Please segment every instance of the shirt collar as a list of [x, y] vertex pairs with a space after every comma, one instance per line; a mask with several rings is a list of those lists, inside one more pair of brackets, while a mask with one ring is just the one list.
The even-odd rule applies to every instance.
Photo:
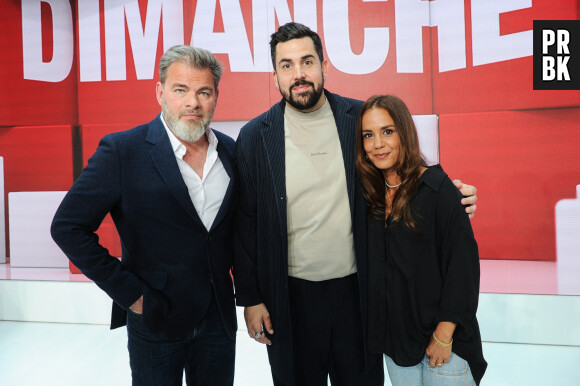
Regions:
[[419, 179], [419, 185], [423, 183], [430, 187], [432, 190], [437, 191], [439, 190], [441, 183], [446, 176], [447, 176], [439, 164], [433, 165], [427, 168], [427, 169]]

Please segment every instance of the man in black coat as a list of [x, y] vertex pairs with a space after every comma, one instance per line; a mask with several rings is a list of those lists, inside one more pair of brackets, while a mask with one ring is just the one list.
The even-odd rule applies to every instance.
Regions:
[[[326, 385], [329, 376], [333, 385], [384, 385], [382, 357], [378, 355], [367, 355], [364, 342], [367, 323], [367, 277], [365, 220], [366, 206], [355, 171], [355, 124], [362, 102], [332, 94], [323, 88], [329, 63], [323, 58], [322, 46], [319, 36], [307, 27], [297, 23], [288, 23], [273, 34], [270, 42], [274, 82], [284, 99], [242, 128], [237, 140], [235, 156], [239, 182], [240, 198], [236, 219], [236, 242], [234, 268], [237, 305], [245, 307], [245, 318], [250, 337], [267, 345], [274, 385]], [[474, 203], [477, 197], [471, 197], [467, 202]], [[465, 186], [466, 193], [473, 187]]]
[[[73, 263], [113, 299], [112, 328], [127, 324], [129, 357], [134, 385], [181, 385], [184, 371], [189, 385], [232, 385], [234, 374], [236, 318], [231, 275], [232, 259], [233, 216], [236, 198], [233, 159], [234, 140], [209, 128], [218, 97], [218, 85], [223, 69], [211, 52], [187, 46], [176, 46], [167, 51], [159, 62], [160, 81], [156, 86], [156, 95], [163, 112], [152, 121], [129, 130], [105, 136], [87, 165], [64, 199], [56, 213], [51, 230], [53, 238]], [[107, 213], [111, 213], [121, 240], [123, 257], [120, 261], [99, 244], [96, 231]]]

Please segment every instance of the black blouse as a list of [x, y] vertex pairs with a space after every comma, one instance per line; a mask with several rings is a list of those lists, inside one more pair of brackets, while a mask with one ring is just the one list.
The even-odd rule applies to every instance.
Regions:
[[440, 321], [449, 321], [457, 324], [453, 337], [452, 351], [468, 362], [475, 381], [478, 385], [488, 365], [483, 357], [480, 333], [476, 317], [478, 303], [480, 274], [478, 249], [468, 216], [460, 202], [461, 194], [438, 164], [427, 169], [419, 180], [416, 193], [410, 203], [418, 234], [400, 222], [394, 223], [389, 216], [387, 228], [384, 217], [370, 215], [368, 219], [369, 301], [368, 344], [372, 353], [385, 353], [399, 366], [414, 366], [422, 360], [431, 335]]

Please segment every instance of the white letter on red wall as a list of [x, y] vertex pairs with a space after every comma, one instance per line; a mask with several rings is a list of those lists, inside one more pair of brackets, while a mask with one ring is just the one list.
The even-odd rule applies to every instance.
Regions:
[[[69, 75], [72, 65], [74, 47], [72, 13], [68, 0], [27, 0], [21, 2], [22, 6], [23, 57], [23, 73], [24, 79], [52, 82], [59, 82], [63, 80]], [[50, 62], [44, 62], [42, 57], [43, 45], [41, 11], [41, 2], [50, 5], [53, 29], [52, 58]]]
[[138, 0], [105, 0], [105, 31], [106, 65], [107, 80], [126, 80], [126, 72], [125, 16], [127, 23], [137, 79], [152, 79], [155, 70], [157, 47], [159, 38], [162, 4], [164, 15], [164, 49], [169, 44], [181, 44], [183, 40], [183, 21], [181, 4], [179, 0], [148, 0], [144, 27], [142, 24]]
[[253, 30], [254, 72], [268, 72], [272, 70], [270, 50], [269, 43], [271, 34], [276, 31], [276, 19], [280, 26], [293, 21], [306, 25], [314, 31], [317, 29], [317, 5], [315, 1], [309, 0], [294, 0], [294, 18], [292, 19], [288, 3], [286, 0], [253, 0], [252, 5]]
[[466, 50], [464, 6], [464, 0], [439, 0], [431, 1], [412, 0], [408, 1], [399, 1], [395, 3], [395, 11], [397, 54], [397, 73], [423, 73], [423, 50], [422, 27], [426, 26], [431, 27], [437, 27], [439, 73], [466, 67]]
[[105, 32], [106, 73], [106, 80], [126, 80], [125, 25], [125, 4], [132, 0], [125, 1], [121, 0], [105, 0], [104, 4]]
[[500, 15], [501, 13], [532, 7], [532, 0], [472, 0], [471, 4], [472, 18], [473, 65], [480, 65], [513, 59], [533, 55], [533, 31], [531, 30], [500, 36]]
[[269, 45], [270, 35], [276, 31], [275, 22], [277, 17], [280, 25], [282, 25], [292, 21], [287, 1], [281, 0], [253, 0], [252, 5], [253, 31], [254, 67], [254, 72], [268, 72], [272, 70]]
[[79, 38], [79, 56], [80, 82], [91, 81], [101, 81], [101, 51], [100, 47], [101, 43], [100, 32], [101, 32], [100, 25], [99, 0], [87, 0], [78, 2], [78, 10], [79, 20], [78, 24]]
[[362, 53], [357, 55], [353, 53], [350, 41], [350, 30], [348, 10], [348, 0], [323, 1], [323, 26], [326, 50], [328, 55], [328, 58], [337, 69], [345, 73], [352, 74], [365, 74], [374, 72], [382, 66], [388, 54], [389, 46], [389, 28], [364, 28], [364, 47]]
[[223, 21], [224, 32], [214, 32], [214, 23], [216, 8], [216, 0], [208, 0], [206, 1], [198, 1], [196, 8], [192, 36], [191, 45], [197, 47], [204, 48], [214, 53], [223, 53], [228, 54], [229, 58], [230, 66], [232, 72], [249, 72], [253, 71], [253, 60], [248, 42], [247, 33], [242, 14], [239, 1], [229, 0], [220, 0], [220, 4]]

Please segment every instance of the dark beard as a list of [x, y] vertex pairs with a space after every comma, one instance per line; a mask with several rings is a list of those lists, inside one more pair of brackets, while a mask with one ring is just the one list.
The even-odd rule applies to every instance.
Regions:
[[[304, 110], [308, 110], [315, 106], [319, 100], [323, 92], [323, 86], [322, 84], [318, 90], [313, 83], [303, 80], [295, 82], [295, 84], [291, 86], [287, 95], [282, 94], [286, 102], [291, 105], [295, 109], [300, 111]], [[307, 84], [311, 86], [313, 89], [299, 94], [297, 94], [301, 97], [299, 101], [295, 99], [292, 93], [292, 88]]]

